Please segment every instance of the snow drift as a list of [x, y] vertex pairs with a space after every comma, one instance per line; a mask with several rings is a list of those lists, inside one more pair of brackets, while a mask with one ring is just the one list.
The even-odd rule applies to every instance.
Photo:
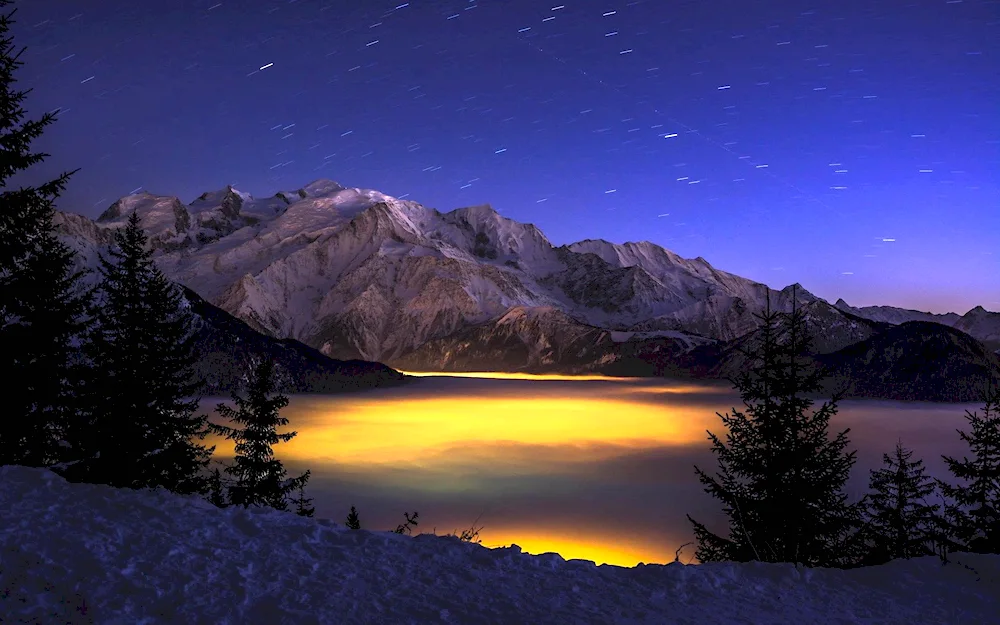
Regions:
[[762, 564], [642, 565], [629, 569], [576, 560], [566, 561], [556, 554], [528, 555], [516, 547], [493, 549], [433, 535], [411, 537], [382, 532], [347, 529], [331, 521], [266, 510], [218, 509], [198, 498], [159, 491], [119, 490], [104, 486], [68, 483], [48, 470], [9, 466], [0, 468], [0, 622], [63, 623], [218, 623], [243, 624], [464, 623], [513, 625], [519, 623], [1000, 623], [1000, 556], [957, 554], [948, 566], [931, 557], [848, 571]]

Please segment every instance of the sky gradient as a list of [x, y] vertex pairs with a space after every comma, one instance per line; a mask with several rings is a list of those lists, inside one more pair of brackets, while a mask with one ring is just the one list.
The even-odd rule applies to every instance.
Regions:
[[58, 208], [95, 217], [117, 198], [140, 189], [188, 201], [230, 183], [258, 197], [298, 188], [320, 177], [409, 199], [443, 211], [486, 202], [508, 217], [535, 224], [557, 245], [594, 237], [616, 242], [650, 240], [686, 257], [702, 256], [717, 267], [779, 288], [795, 282], [832, 302], [841, 297], [854, 306], [885, 304], [938, 312], [964, 312], [977, 305], [1000, 309], [1000, 2], [967, 0], [814, 2], [644, 1], [427, 0], [410, 2], [367, 0], [165, 0], [153, 4], [128, 0], [20, 0], [14, 28], [15, 44], [27, 46], [18, 86], [33, 89], [27, 104], [32, 116], [60, 108], [58, 120], [35, 146], [53, 157], [16, 183], [33, 183], [80, 166]]

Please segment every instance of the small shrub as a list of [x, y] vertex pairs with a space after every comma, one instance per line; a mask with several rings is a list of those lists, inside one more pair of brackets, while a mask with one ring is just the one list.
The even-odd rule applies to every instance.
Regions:
[[356, 508], [352, 505], [349, 513], [346, 520], [346, 526], [350, 529], [356, 530], [361, 528], [359, 517]]
[[404, 511], [404, 516], [406, 520], [405, 523], [398, 525], [394, 532], [398, 534], [412, 534], [412, 528], [418, 526], [418, 512], [414, 511], [412, 516]]

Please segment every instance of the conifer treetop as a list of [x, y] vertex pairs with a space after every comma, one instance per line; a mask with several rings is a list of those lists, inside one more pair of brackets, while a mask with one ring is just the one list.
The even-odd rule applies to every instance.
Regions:
[[[46, 153], [31, 151], [31, 144], [43, 134], [45, 128], [56, 120], [58, 111], [45, 113], [39, 119], [24, 121], [27, 114], [23, 104], [31, 89], [16, 91], [16, 73], [24, 64], [19, 58], [26, 48], [17, 49], [10, 31], [16, 9], [0, 13], [0, 189], [6, 189], [8, 181], [13, 175], [41, 162], [50, 155]], [[35, 189], [39, 195], [51, 198], [57, 197], [64, 189], [71, 171]], [[0, 0], [0, 11], [13, 4], [12, 0]]]
[[844, 558], [843, 547], [857, 516], [856, 506], [848, 504], [844, 488], [856, 452], [847, 452], [847, 430], [828, 438], [830, 417], [836, 413], [836, 397], [810, 412], [813, 402], [807, 395], [818, 389], [822, 374], [808, 362], [809, 339], [804, 312], [794, 300], [791, 313], [772, 312], [769, 300], [754, 339], [754, 349], [747, 349], [747, 368], [732, 379], [745, 407], [719, 416], [727, 430], [725, 439], [709, 431], [708, 436], [720, 467], [714, 476], [695, 466], [695, 471], [706, 492], [719, 499], [730, 524], [728, 536], [716, 534], [690, 517], [699, 545], [696, 555], [702, 562], [723, 560], [742, 561], [796, 562], [812, 566], [839, 564]]

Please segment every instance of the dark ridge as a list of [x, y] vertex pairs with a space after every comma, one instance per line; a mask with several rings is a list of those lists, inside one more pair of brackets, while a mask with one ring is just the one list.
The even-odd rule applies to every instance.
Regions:
[[249, 355], [260, 355], [278, 361], [288, 374], [289, 382], [287, 392], [300, 393], [334, 393], [356, 391], [399, 384], [409, 379], [401, 373], [381, 363], [358, 360], [335, 360], [294, 339], [277, 339], [258, 332], [242, 321], [206, 301], [187, 287], [182, 287], [184, 295], [199, 319], [196, 344], [200, 359], [196, 367], [198, 376], [206, 382], [205, 394], [227, 394], [238, 387], [243, 371], [242, 363]]
[[831, 375], [830, 387], [841, 384], [845, 386], [847, 396], [899, 400], [911, 400], [945, 402], [976, 402], [989, 382], [1000, 383], [1000, 359], [983, 344], [962, 331], [935, 322], [908, 321], [836, 352], [816, 356], [817, 361], [826, 366]]

